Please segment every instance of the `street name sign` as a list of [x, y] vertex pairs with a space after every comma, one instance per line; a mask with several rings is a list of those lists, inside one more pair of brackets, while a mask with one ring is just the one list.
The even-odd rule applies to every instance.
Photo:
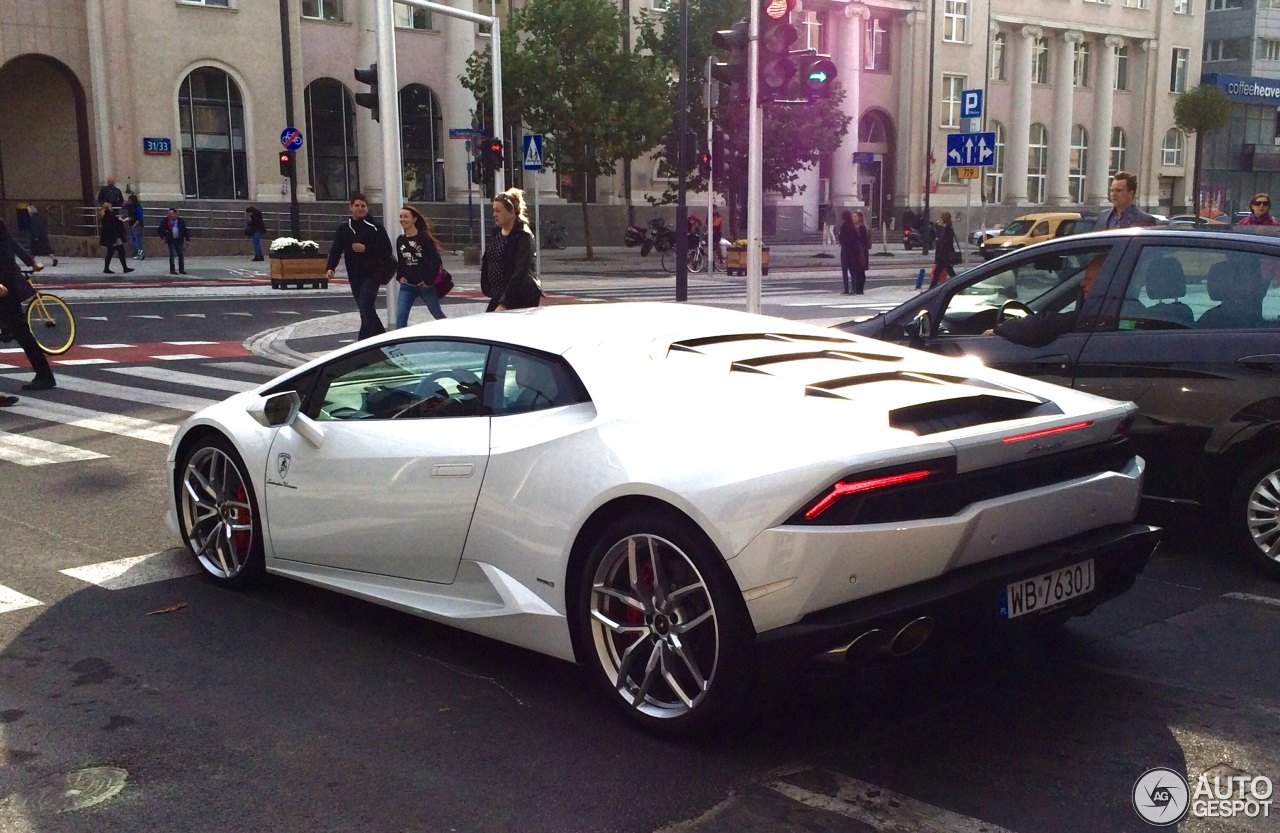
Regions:
[[994, 160], [995, 136], [994, 132], [981, 132], [977, 133], [957, 133], [947, 134], [947, 142], [945, 162], [947, 167], [976, 166], [984, 166], [992, 164]]

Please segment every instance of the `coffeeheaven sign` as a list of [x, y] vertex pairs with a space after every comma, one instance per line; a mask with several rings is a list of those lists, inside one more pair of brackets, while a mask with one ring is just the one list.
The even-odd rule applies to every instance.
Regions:
[[1218, 73], [1202, 74], [1201, 81], [1202, 85], [1216, 86], [1223, 90], [1231, 100], [1236, 102], [1280, 105], [1280, 80]]

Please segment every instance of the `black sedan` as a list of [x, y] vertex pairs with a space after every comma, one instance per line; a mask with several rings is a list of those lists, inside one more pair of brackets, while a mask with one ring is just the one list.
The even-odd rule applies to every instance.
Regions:
[[[1274, 578], [1280, 579], [1280, 238], [1263, 231], [1148, 228], [1075, 235], [1026, 248], [982, 264], [888, 312], [839, 327], [850, 332], [913, 345], [948, 355], [972, 355], [992, 366], [1138, 404], [1140, 413], [1130, 435], [1148, 465], [1144, 494], [1149, 508], [1208, 511], [1223, 523], [1239, 550]], [[1004, 320], [1032, 317], [1046, 326], [1027, 326], [1028, 320], [1002, 327]]]

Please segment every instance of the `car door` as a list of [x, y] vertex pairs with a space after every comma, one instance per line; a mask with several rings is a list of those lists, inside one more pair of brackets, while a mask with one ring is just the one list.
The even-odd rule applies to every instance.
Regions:
[[483, 413], [483, 378], [490, 347], [482, 343], [421, 339], [387, 343], [341, 357], [323, 368], [304, 404], [304, 414], [323, 435], [317, 445], [304, 426], [281, 427], [272, 445], [266, 475], [266, 524], [274, 558], [331, 568], [442, 583], [454, 581], [489, 458], [491, 418]]
[[1032, 313], [1045, 314], [1078, 311], [1080, 283], [1090, 263], [1104, 273], [1115, 266], [1122, 243], [1095, 240], [1074, 245], [1067, 244], [1004, 257], [994, 264], [954, 278], [955, 289], [937, 299], [931, 312], [936, 321], [933, 337], [913, 346], [952, 356], [978, 356], [989, 366], [1031, 377], [1069, 386], [1073, 380], [1075, 363], [1089, 336], [1096, 303], [1086, 298], [1084, 314], [1079, 316], [1074, 330], [1039, 348], [1018, 344], [991, 333], [1003, 306], [1012, 300], [1026, 306]]
[[1080, 356], [1075, 386], [1085, 391], [1137, 403], [1140, 413], [1131, 433], [1137, 451], [1149, 462], [1144, 489], [1148, 495], [1203, 503], [1215, 500], [1215, 456], [1237, 438], [1254, 435], [1263, 427], [1280, 421], [1274, 403], [1280, 395], [1280, 255], [1275, 246], [1236, 238], [1162, 234], [1138, 237], [1106, 290], [1108, 313]]

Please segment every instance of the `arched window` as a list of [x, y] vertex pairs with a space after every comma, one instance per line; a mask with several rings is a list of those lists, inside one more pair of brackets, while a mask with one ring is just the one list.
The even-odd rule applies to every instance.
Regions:
[[1075, 125], [1072, 130], [1069, 160], [1069, 171], [1068, 180], [1070, 201], [1075, 204], [1080, 204], [1084, 202], [1085, 194], [1085, 182], [1088, 159], [1088, 132], [1082, 125]]
[[1028, 200], [1034, 203], [1043, 203], [1045, 199], [1045, 194], [1047, 163], [1047, 131], [1044, 125], [1040, 123], [1033, 123], [1030, 128], [1028, 145], [1029, 155], [1027, 182]]
[[987, 199], [988, 203], [1000, 203], [1003, 198], [1003, 176], [1005, 141], [1005, 132], [1003, 127], [999, 122], [991, 121], [989, 125], [989, 130], [994, 133], [995, 143], [993, 162], [986, 169], [986, 179]]
[[429, 88], [420, 84], [409, 84], [400, 90], [400, 109], [402, 121], [402, 148], [405, 200], [417, 202], [429, 201], [440, 202], [445, 201], [445, 190], [442, 111], [437, 97]]
[[360, 188], [353, 94], [340, 82], [331, 78], [320, 78], [310, 83], [305, 90], [305, 115], [308, 140], [305, 145], [311, 184], [317, 200], [333, 200], [347, 202], [352, 194], [359, 192]]
[[180, 86], [179, 105], [184, 195], [188, 198], [201, 199], [248, 199], [243, 100], [237, 84], [224, 70], [207, 66], [198, 68], [189, 73]]
[[859, 120], [858, 137], [860, 145], [888, 145], [890, 141], [890, 127], [884, 114], [876, 110], [872, 110], [865, 113]]
[[1116, 172], [1125, 170], [1126, 146], [1127, 139], [1124, 131], [1121, 127], [1115, 126], [1112, 129], [1109, 166], [1109, 176], [1113, 177]]
[[1162, 166], [1181, 166], [1183, 162], [1183, 153], [1185, 146], [1185, 138], [1181, 130], [1174, 128], [1170, 128], [1165, 135], [1162, 147]]

